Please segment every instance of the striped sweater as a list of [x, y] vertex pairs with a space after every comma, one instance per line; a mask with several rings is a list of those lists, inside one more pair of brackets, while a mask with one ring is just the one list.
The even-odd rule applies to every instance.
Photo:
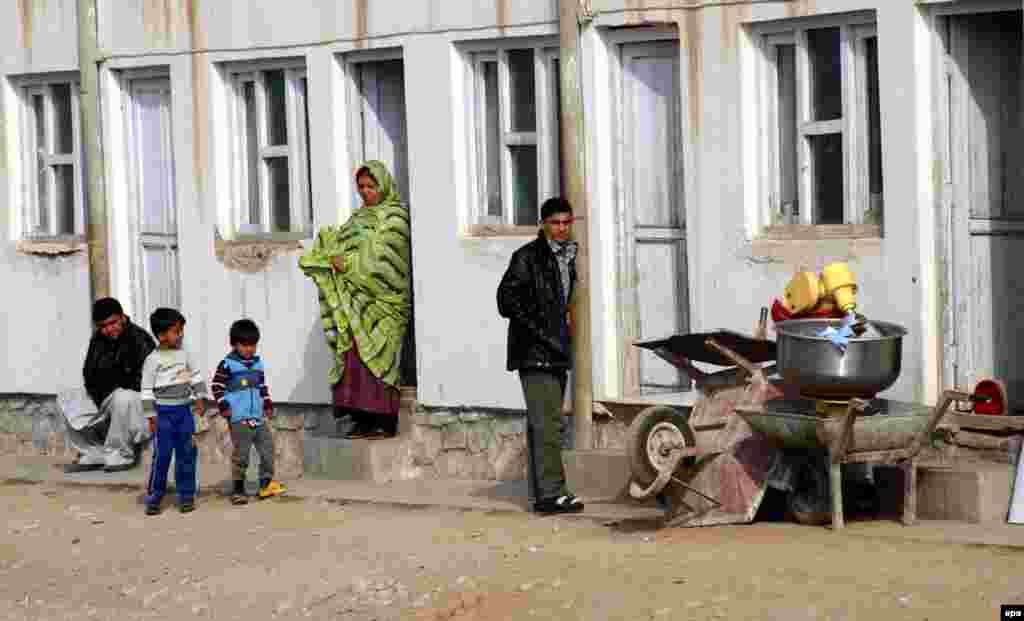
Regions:
[[[159, 406], [172, 406], [189, 405], [196, 399], [204, 399], [207, 394], [207, 388], [197, 365], [190, 354], [180, 349], [156, 349], [147, 356], [142, 368], [141, 389], [143, 401], [154, 401]], [[206, 422], [200, 417], [196, 416], [195, 429], [197, 433], [206, 430]]]

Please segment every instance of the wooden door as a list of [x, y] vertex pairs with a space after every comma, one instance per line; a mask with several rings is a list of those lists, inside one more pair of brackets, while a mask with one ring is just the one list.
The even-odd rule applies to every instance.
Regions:
[[679, 51], [677, 42], [627, 43], [620, 47], [621, 70], [619, 127], [621, 132], [620, 175], [620, 233], [622, 241], [619, 262], [621, 321], [625, 367], [624, 386], [626, 395], [684, 391], [690, 388], [690, 380], [677, 369], [650, 353], [632, 346], [632, 342], [684, 332], [688, 329], [688, 305], [683, 170], [682, 127], [679, 79]]
[[945, 384], [969, 391], [979, 379], [994, 378], [1007, 382], [1012, 408], [1024, 408], [1024, 333], [1017, 322], [1024, 316], [1024, 272], [1017, 268], [1024, 260], [1024, 125], [1022, 110], [1022, 14], [1021, 10], [950, 17], [947, 64], [949, 165], [943, 225], [947, 261], [945, 319]]
[[129, 81], [128, 148], [129, 198], [132, 233], [132, 273], [134, 308], [142, 314], [136, 319], [144, 323], [154, 309], [161, 306], [181, 308], [181, 296], [174, 164], [172, 155], [171, 104], [170, 81], [165, 78], [140, 78]]

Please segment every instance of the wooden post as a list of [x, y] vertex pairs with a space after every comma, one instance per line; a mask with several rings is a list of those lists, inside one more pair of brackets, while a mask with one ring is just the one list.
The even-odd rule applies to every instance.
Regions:
[[585, 157], [583, 135], [583, 112], [579, 65], [579, 0], [560, 0], [560, 28], [561, 144], [562, 163], [566, 185], [563, 191], [580, 223], [574, 229], [579, 246], [576, 263], [577, 281], [574, 296], [574, 412], [576, 421], [575, 450], [593, 449], [592, 411], [593, 407], [592, 369], [590, 273], [588, 229], [590, 223], [584, 179]]
[[109, 234], [104, 181], [104, 167], [101, 132], [99, 79], [99, 64], [101, 60], [98, 42], [97, 0], [78, 0], [77, 7], [78, 31], [78, 50], [80, 73], [80, 133], [82, 137], [84, 150], [84, 177], [88, 210], [86, 221], [86, 235], [89, 257], [91, 292], [94, 299], [109, 296], [111, 292], [110, 277], [110, 266], [108, 250]]

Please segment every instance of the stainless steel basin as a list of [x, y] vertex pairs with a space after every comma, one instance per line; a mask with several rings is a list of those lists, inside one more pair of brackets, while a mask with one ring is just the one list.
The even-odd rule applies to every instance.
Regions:
[[853, 397], [870, 398], [890, 387], [900, 376], [902, 355], [902, 339], [907, 330], [895, 324], [878, 321], [869, 321], [869, 334], [863, 338], [852, 338], [844, 355], [828, 338], [816, 336], [829, 326], [839, 328], [841, 319], [804, 319], [782, 322], [777, 325], [777, 369], [786, 382], [798, 386], [804, 396], [817, 399], [845, 400]]

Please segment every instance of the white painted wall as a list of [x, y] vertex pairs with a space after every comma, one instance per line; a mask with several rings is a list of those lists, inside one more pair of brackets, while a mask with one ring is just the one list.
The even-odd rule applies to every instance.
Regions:
[[[83, 359], [91, 331], [88, 262], [84, 252], [67, 257], [55, 258], [24, 255], [15, 250], [17, 220], [14, 216], [21, 204], [19, 166], [20, 153], [13, 142], [17, 137], [17, 116], [12, 113], [14, 93], [7, 77], [40, 72], [77, 71], [76, 4], [74, 0], [55, 0], [44, 3], [0, 2], [0, 135], [0, 178], [4, 182], [0, 192], [0, 286], [4, 290], [0, 332], [0, 393], [54, 393], [56, 389], [80, 378]], [[29, 4], [31, 9], [23, 15], [18, 9]]]
[[[613, 274], [614, 182], [610, 167], [613, 142], [608, 134], [608, 47], [599, 29], [649, 20], [679, 24], [690, 126], [685, 138], [690, 154], [687, 216], [693, 329], [752, 329], [759, 308], [777, 297], [795, 269], [819, 267], [830, 260], [848, 259], [860, 280], [862, 307], [869, 315], [907, 326], [903, 376], [890, 396], [913, 398], [934, 397], [934, 276], [921, 267], [934, 264], [930, 230], [930, 142], [926, 134], [929, 94], [920, 69], [927, 66], [926, 31], [915, 3], [880, 0], [829, 0], [762, 3], [689, 10], [630, 10], [636, 3], [623, 0], [593, 0], [595, 19], [585, 30], [583, 67], [587, 102], [588, 186], [592, 211], [595, 392], [605, 397], [617, 384]], [[186, 339], [211, 369], [226, 350], [229, 322], [247, 314], [261, 325], [272, 393], [280, 401], [328, 403], [328, 352], [319, 329], [315, 290], [296, 268], [297, 252], [279, 256], [264, 274], [231, 273], [213, 256], [214, 232], [228, 198], [223, 160], [223, 95], [213, 63], [258, 57], [305, 56], [309, 75], [314, 208], [318, 224], [342, 221], [352, 209], [346, 129], [347, 105], [338, 56], [364, 46], [352, 40], [366, 23], [367, 47], [402, 47], [405, 65], [420, 402], [432, 405], [523, 406], [517, 378], [504, 370], [506, 322], [498, 317], [493, 293], [512, 252], [530, 238], [472, 239], [459, 234], [467, 212], [461, 61], [452, 44], [468, 40], [557, 33], [557, 3], [496, 0], [389, 0], [334, 2], [322, 0], [197, 2], [194, 17], [176, 2], [100, 0], [100, 42], [111, 57], [103, 65], [104, 74], [131, 66], [167, 66], [172, 80], [184, 309], [189, 321]], [[884, 240], [871, 242], [794, 242], [775, 247], [747, 240], [746, 219], [751, 192], [738, 165], [746, 148], [742, 24], [760, 20], [861, 9], [877, 9], [880, 44], [886, 214]], [[0, 255], [1, 278], [31, 292], [32, 303], [5, 308], [6, 371], [0, 379], [0, 392], [49, 391], [46, 376], [27, 369], [77, 369], [88, 333], [88, 279], [82, 259], [43, 264], [5, 249]], [[74, 1], [50, 1], [32, 19], [32, 50], [25, 49], [17, 2], [0, 9], [0, 71], [8, 74], [75, 69]], [[62, 311], [72, 337], [57, 342], [46, 338]], [[108, 180], [117, 180], [116, 164], [108, 164]], [[110, 98], [113, 81], [106, 79], [103, 96]]]

